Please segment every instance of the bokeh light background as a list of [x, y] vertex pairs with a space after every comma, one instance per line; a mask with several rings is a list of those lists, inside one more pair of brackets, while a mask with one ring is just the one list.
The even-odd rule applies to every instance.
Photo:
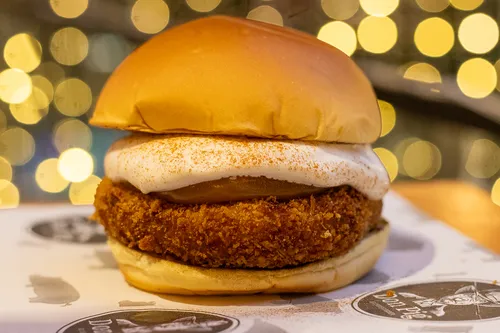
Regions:
[[60, 201], [81, 204], [91, 204], [97, 184], [103, 175], [102, 162], [107, 147], [124, 133], [88, 127], [87, 123], [98, 95], [110, 72], [135, 48], [153, 35], [178, 24], [207, 15], [222, 14], [242, 17], [299, 29], [337, 47], [350, 56], [362, 67], [375, 85], [383, 120], [382, 137], [375, 146], [375, 150], [388, 169], [392, 181], [408, 180], [421, 181], [439, 178], [459, 179], [473, 182], [489, 191], [493, 201], [500, 206], [500, 71], [499, 32], [500, 3], [496, 0], [270, 0], [3, 0], [0, 4], [0, 44], [2, 48], [0, 69], [0, 208], [12, 207], [22, 203]]

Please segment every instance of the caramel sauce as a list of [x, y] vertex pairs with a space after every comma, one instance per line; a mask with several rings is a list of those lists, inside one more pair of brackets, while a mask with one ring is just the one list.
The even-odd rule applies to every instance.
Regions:
[[275, 197], [280, 200], [284, 200], [299, 197], [307, 196], [325, 191], [327, 188], [320, 188], [312, 186], [271, 179], [264, 177], [233, 177], [200, 183], [174, 190], [156, 193], [160, 196], [171, 202], [183, 204], [217, 203], [255, 199], [269, 197]]

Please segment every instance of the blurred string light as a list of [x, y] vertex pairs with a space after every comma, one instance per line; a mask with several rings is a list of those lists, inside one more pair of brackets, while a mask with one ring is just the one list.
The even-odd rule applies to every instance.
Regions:
[[253, 9], [247, 14], [247, 18], [250, 19], [263, 22], [272, 24], [280, 26], [283, 26], [283, 18], [279, 11], [272, 7], [268, 5], [263, 5]]
[[468, 155], [465, 167], [466, 171], [475, 178], [489, 178], [496, 174], [500, 169], [500, 149], [497, 144], [490, 140], [486, 139], [479, 139], [474, 141]]
[[333, 22], [329, 22], [322, 26], [318, 33], [318, 39], [319, 39], [337, 48], [349, 56], [350, 56], [355, 52], [357, 45], [356, 31], [348, 24], [344, 22], [338, 21]]
[[46, 192], [51, 193], [58, 193], [64, 190], [68, 186], [69, 182], [60, 175], [57, 168], [58, 164], [58, 158], [51, 158], [41, 162], [38, 166], [35, 173], [35, 178], [36, 182], [41, 189]]
[[441, 83], [442, 79], [439, 71], [433, 66], [427, 63], [416, 63], [410, 65], [404, 72], [403, 76], [405, 79], [418, 81], [431, 84], [436, 83]]
[[388, 16], [395, 11], [399, 4], [399, 0], [359, 0], [361, 7], [368, 15], [380, 17]]
[[17, 127], [13, 127], [0, 134], [0, 156], [4, 157], [11, 165], [18, 166], [23, 165], [30, 161], [34, 154], [35, 150], [35, 142], [31, 134], [22, 128]]
[[221, 2], [221, 0], [186, 0], [187, 5], [193, 10], [199, 12], [206, 13], [211, 11], [215, 9]]
[[380, 54], [388, 51], [396, 44], [398, 33], [396, 25], [389, 17], [382, 17], [368, 16], [361, 21], [358, 27], [357, 36], [358, 36], [358, 40], [362, 48], [371, 53]]
[[65, 74], [64, 70], [61, 66], [54, 62], [50, 61], [42, 63], [38, 68], [37, 68], [33, 74], [36, 74], [45, 78], [54, 86], [56, 85], [65, 78]]
[[403, 156], [403, 167], [407, 175], [415, 179], [422, 180], [427, 180], [433, 178], [438, 173], [441, 168], [442, 159], [440, 150], [433, 144], [427, 141], [420, 140], [410, 144], [406, 149]]
[[168, 25], [170, 18], [170, 11], [168, 5], [162, 0], [137, 0], [133, 6], [131, 12], [131, 20], [136, 29], [147, 34], [155, 34], [163, 30]]
[[465, 11], [470, 11], [475, 9], [479, 7], [483, 2], [483, 0], [450, 0], [451, 3], [454, 8]]
[[6, 130], [7, 126], [7, 119], [3, 111], [0, 108], [0, 134], [4, 131]]
[[496, 71], [497, 79], [497, 83], [496, 88], [499, 92], [500, 90], [500, 59], [498, 60], [497, 60], [494, 66], [494, 67]]
[[92, 173], [94, 168], [93, 159], [91, 155], [86, 151], [80, 148], [72, 148], [65, 151], [60, 155], [57, 166], [57, 169], [63, 178], [70, 182], [81, 182], [88, 178]]
[[75, 18], [83, 14], [88, 7], [88, 0], [50, 0], [50, 5], [55, 14], [61, 17], [71, 19]]
[[68, 78], [60, 83], [56, 88], [54, 95], [54, 103], [59, 112], [65, 115], [74, 117], [82, 115], [89, 110], [92, 103], [92, 93], [89, 86], [81, 80], [76, 78]]
[[0, 179], [3, 179], [11, 182], [13, 174], [13, 170], [11, 165], [8, 160], [2, 157], [0, 157]]
[[16, 186], [9, 181], [4, 179], [0, 179], [0, 209], [13, 208], [17, 207], [19, 205], [20, 199], [19, 191]]
[[333, 19], [338, 20], [346, 20], [354, 16], [359, 9], [359, 0], [321, 0], [321, 6], [326, 15]]
[[20, 123], [31, 125], [37, 123], [48, 114], [48, 108], [53, 96], [53, 89], [51, 84], [48, 80], [41, 76], [32, 76], [32, 92], [26, 100], [18, 104], [10, 104], [9, 108], [13, 117]]
[[391, 131], [394, 127], [396, 122], [396, 113], [394, 108], [391, 104], [387, 102], [382, 100], [378, 100], [378, 103], [381, 115], [382, 124], [381, 137], [382, 137], [386, 135], [391, 132]]
[[94, 71], [105, 73], [109, 73], [113, 71], [132, 50], [131, 46], [123, 37], [109, 33], [102, 34], [96, 34], [90, 38], [90, 44], [89, 53], [86, 64]]
[[21, 103], [27, 99], [31, 95], [32, 91], [32, 84], [30, 76], [23, 71], [18, 69], [7, 69], [0, 73], [0, 99], [7, 103]]
[[483, 54], [489, 52], [497, 45], [499, 38], [499, 29], [497, 24], [493, 18], [483, 13], [476, 13], [478, 14], [473, 14], [467, 17], [460, 23], [458, 31], [458, 37], [461, 44], [467, 51], [477, 54]]
[[89, 44], [86, 36], [83, 32], [76, 28], [70, 27], [63, 28], [55, 32], [51, 38], [49, 48], [54, 59], [59, 63], [63, 65], [70, 66], [77, 65], [85, 59], [88, 53]]
[[442, 11], [448, 7], [450, 3], [449, 0], [416, 0], [417, 5], [422, 9], [428, 12], [435, 13], [437, 13]]
[[53, 86], [49, 80], [45, 77], [40, 75], [35, 75], [31, 77], [32, 83], [32, 95], [39, 109], [48, 107], [52, 101], [54, 96], [54, 91]]
[[383, 148], [375, 148], [374, 151], [384, 165], [388, 173], [391, 183], [397, 177], [399, 168], [398, 161], [396, 157], [392, 152], [387, 149]]
[[69, 191], [69, 198], [72, 204], [77, 205], [89, 205], [93, 204], [96, 191], [97, 187], [101, 181], [101, 179], [94, 175], [92, 175], [82, 182], [76, 183], [71, 183]]
[[489, 95], [495, 88], [497, 84], [497, 75], [494, 66], [486, 60], [481, 58], [474, 58], [464, 62], [460, 67], [457, 74], [457, 83], [462, 92], [467, 96], [473, 98], [483, 98]]
[[398, 141], [394, 148], [393, 151], [398, 160], [401, 167], [399, 168], [399, 172], [400, 174], [408, 176], [403, 167], [402, 166], [404, 154], [409, 146], [414, 143], [419, 141], [421, 140], [417, 137], [411, 137]]
[[450, 51], [454, 44], [454, 40], [455, 40], [453, 28], [448, 22], [443, 19], [436, 17], [431, 17], [419, 23], [415, 31], [414, 37], [416, 48], [423, 54], [432, 57], [441, 57]]
[[32, 125], [37, 123], [44, 117], [48, 114], [48, 108], [38, 108], [38, 104], [32, 94], [32, 96], [25, 101], [19, 104], [10, 104], [9, 108], [13, 117], [20, 123], [28, 125]]
[[86, 150], [90, 150], [92, 143], [92, 133], [90, 129], [86, 124], [81, 121], [77, 119], [63, 119], [54, 127], [53, 134], [53, 143], [57, 150], [61, 153], [66, 150], [72, 148], [80, 148]]
[[492, 200], [496, 205], [500, 206], [500, 178], [498, 178], [494, 184], [492, 188], [491, 195]]
[[42, 47], [38, 40], [29, 34], [21, 33], [11, 37], [5, 44], [4, 49], [4, 58], [8, 66], [12, 68], [16, 68], [28, 73], [37, 68], [41, 64], [42, 51]]

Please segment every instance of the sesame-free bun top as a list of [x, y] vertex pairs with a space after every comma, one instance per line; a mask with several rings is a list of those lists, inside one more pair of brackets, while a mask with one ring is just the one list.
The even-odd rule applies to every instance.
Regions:
[[249, 20], [220, 16], [211, 16], [174, 27], [150, 39], [126, 58], [110, 77], [102, 91], [90, 123], [97, 126], [154, 133], [174, 133], [239, 135], [255, 137], [350, 143], [371, 143], [378, 138], [381, 128], [380, 111], [370, 82], [356, 64], [342, 52], [310, 35], [289, 29]]

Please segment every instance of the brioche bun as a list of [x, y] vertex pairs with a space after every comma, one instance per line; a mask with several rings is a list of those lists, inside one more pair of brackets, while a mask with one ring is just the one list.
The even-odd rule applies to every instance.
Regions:
[[343, 256], [326, 259], [295, 268], [271, 270], [255, 270], [206, 268], [191, 266], [172, 261], [157, 258], [127, 247], [112, 238], [108, 240], [109, 245], [116, 260], [126, 280], [132, 285], [140, 289], [151, 292], [185, 295], [227, 295], [265, 293], [269, 294], [284, 293], [316, 293], [334, 290], [350, 284], [366, 274], [372, 269], [386, 246], [389, 234], [389, 226], [387, 223], [384, 228], [368, 235], [356, 246]]
[[282, 139], [295, 139], [328, 142], [357, 143], [371, 143], [377, 139], [381, 130], [381, 119], [376, 97], [369, 81], [355, 63], [342, 52], [310, 35], [289, 29], [249, 20], [219, 16], [211, 16], [174, 27], [152, 38], [128, 56], [110, 77], [102, 91], [90, 123], [97, 126], [154, 133], [177, 133], [235, 135]]

